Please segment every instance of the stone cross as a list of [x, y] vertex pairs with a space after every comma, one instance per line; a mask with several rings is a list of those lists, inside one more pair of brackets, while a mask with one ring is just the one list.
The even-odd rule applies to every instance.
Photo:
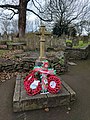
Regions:
[[49, 35], [51, 33], [46, 32], [45, 29], [45, 25], [41, 25], [40, 28], [39, 34], [38, 32], [37, 35], [40, 35], [40, 53], [39, 60], [42, 61], [46, 59], [45, 54], [45, 35]]

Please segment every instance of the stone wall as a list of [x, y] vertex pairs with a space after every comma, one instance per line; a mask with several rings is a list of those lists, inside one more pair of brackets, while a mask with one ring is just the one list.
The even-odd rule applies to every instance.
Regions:
[[89, 53], [90, 49], [90, 45], [87, 46], [83, 48], [66, 48], [65, 52], [66, 52], [68, 59], [75, 59], [79, 60], [82, 59], [86, 59], [89, 55], [90, 51]]
[[0, 63], [0, 72], [6, 71], [7, 72], [18, 72], [16, 71], [21, 72], [26, 72], [31, 70], [31, 68], [32, 70], [34, 66], [35, 60], [31, 59], [25, 59], [21, 60], [19, 59], [15, 61], [9, 60], [7, 60], [2, 63]]
[[[6, 59], [2, 60], [4, 62], [0, 62], [0, 72], [5, 72], [3, 71], [8, 72], [28, 72], [33, 69], [33, 68], [35, 64], [36, 59], [37, 61], [37, 57], [26, 57], [28, 56], [24, 57], [26, 56], [22, 57], [21, 55], [16, 57], [19, 57], [15, 60], [9, 60], [11, 59], [5, 60]], [[61, 74], [67, 71], [67, 64], [66, 59], [63, 63], [63, 64], [59, 62], [63, 62], [59, 60], [61, 59], [55, 57], [54, 55], [53, 57], [49, 57], [48, 59], [50, 67], [51, 68], [52, 68], [56, 69], [57, 73], [57, 74]], [[56, 56], [56, 53], [55, 54]]]
[[[54, 36], [48, 35], [50, 36], [45, 36], [45, 48], [47, 51], [47, 48], [57, 48], [58, 47], [59, 48], [64, 45], [65, 39], [61, 37]], [[26, 49], [33, 50], [37, 49], [38, 51], [40, 47], [40, 37], [34, 34], [31, 34], [33, 35], [25, 38], [26, 44], [27, 45]]]

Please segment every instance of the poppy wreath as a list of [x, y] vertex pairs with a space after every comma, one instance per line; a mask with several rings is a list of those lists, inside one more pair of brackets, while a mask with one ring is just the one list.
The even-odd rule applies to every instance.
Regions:
[[48, 88], [47, 88], [50, 93], [54, 94], [58, 93], [61, 88], [61, 83], [60, 79], [56, 76], [54, 75], [50, 75], [48, 78]]
[[35, 71], [32, 71], [24, 80], [24, 86], [26, 91], [28, 95], [32, 96], [37, 94], [40, 93], [40, 92], [42, 88], [40, 82], [38, 82], [38, 84], [36, 88], [34, 89], [30, 88], [30, 85], [35, 81], [37, 81], [37, 78], [34, 77]]

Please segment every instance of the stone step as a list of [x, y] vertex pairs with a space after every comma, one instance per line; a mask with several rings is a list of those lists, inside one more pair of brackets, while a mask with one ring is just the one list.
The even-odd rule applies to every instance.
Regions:
[[51, 93], [45, 94], [38, 94], [34, 96], [31, 96], [27, 95], [27, 94], [24, 88], [23, 82], [23, 78], [20, 78], [20, 75], [19, 77], [17, 76], [18, 79], [16, 79], [15, 90], [14, 89], [13, 104], [13, 111], [16, 112], [24, 111], [28, 110], [43, 109], [47, 108], [48, 107], [55, 107], [65, 105], [69, 106], [68, 105], [73, 101], [75, 101], [76, 95], [76, 93], [72, 90], [70, 86], [68, 86], [63, 80], [62, 83], [62, 87], [59, 93], [57, 94], [49, 94]]

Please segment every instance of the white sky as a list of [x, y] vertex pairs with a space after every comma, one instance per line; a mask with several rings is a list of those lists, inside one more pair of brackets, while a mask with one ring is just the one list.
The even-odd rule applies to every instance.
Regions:
[[[27, 16], [27, 20], [31, 21], [35, 21], [33, 20], [38, 19], [38, 17], [32, 13], [30, 11]], [[39, 0], [42, 2], [42, 6], [44, 4], [45, 0]], [[15, 15], [14, 18], [17, 19], [18, 19], [18, 15]], [[0, 4], [3, 3], [1, 4], [5, 4], [0, 0]], [[7, 0], [5, 1], [8, 1], [8, 3], [12, 0]], [[82, 0], [82, 2], [87, 1], [87, 0]], [[14, 0], [12, 1], [16, 1], [16, 0]], [[17, 3], [18, 1], [20, 0], [17, 0]], [[88, 0], [89, 2], [90, 0]], [[7, 13], [7, 10], [6, 11]], [[9, 12], [10, 14], [10, 11]], [[1, 30], [0, 29], [0, 31], [1, 31]], [[4, 0], [3, 0], [3, 1], [4, 1]]]
[[27, 18], [29, 21], [33, 21], [38, 18], [37, 17], [37, 16], [33, 14], [31, 14], [27, 16]]

